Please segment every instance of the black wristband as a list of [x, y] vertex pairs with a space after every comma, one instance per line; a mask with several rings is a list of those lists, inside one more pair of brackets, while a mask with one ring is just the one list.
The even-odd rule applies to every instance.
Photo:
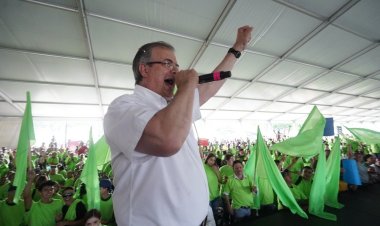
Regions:
[[237, 50], [233, 49], [235, 48], [230, 48], [228, 51], [228, 53], [232, 53], [236, 58], [239, 58], [241, 56], [241, 52]]

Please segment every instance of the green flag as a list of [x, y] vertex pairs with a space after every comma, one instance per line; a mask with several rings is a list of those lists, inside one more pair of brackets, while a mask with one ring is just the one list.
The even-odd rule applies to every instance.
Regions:
[[256, 163], [257, 177], [265, 177], [270, 184], [273, 189], [282, 203], [290, 209], [292, 213], [296, 213], [302, 217], [308, 218], [307, 214], [302, 210], [296, 201], [293, 195], [282, 176], [269, 152], [265, 142], [262, 137], [260, 129], [258, 127], [257, 137], [257, 141], [255, 146], [256, 148], [256, 159], [257, 157]]
[[93, 142], [92, 133], [92, 127], [90, 130], [89, 140], [89, 144], [88, 157], [81, 174], [80, 179], [86, 186], [87, 198], [87, 204], [88, 209], [96, 209], [100, 210], [100, 196], [99, 179], [97, 167], [97, 161], [96, 157], [95, 146]]
[[23, 191], [25, 187], [26, 183], [27, 162], [30, 146], [34, 144], [35, 140], [34, 128], [33, 123], [32, 115], [31, 102], [30, 94], [31, 93], [27, 92], [27, 101], [22, 121], [17, 148], [16, 155], [16, 171], [15, 178], [12, 185], [17, 186], [15, 196], [13, 201], [17, 204]]
[[258, 180], [256, 167], [257, 163], [257, 154], [256, 145], [252, 146], [251, 144], [250, 149], [250, 155], [247, 162], [244, 167], [244, 174], [248, 177], [252, 178], [252, 180], [255, 185], [257, 189], [257, 192], [253, 199], [253, 204], [252, 208], [256, 209], [260, 209], [260, 204], [261, 206], [260, 199], [260, 190], [258, 186]]
[[339, 203], [338, 200], [339, 187], [340, 167], [341, 154], [340, 147], [340, 139], [338, 136], [333, 146], [330, 154], [327, 160], [326, 167], [326, 187], [325, 200], [325, 204], [331, 207], [341, 209], [344, 205]]
[[318, 154], [322, 141], [323, 133], [325, 125], [325, 119], [316, 106], [314, 107], [306, 120], [300, 130], [297, 136], [286, 140], [282, 142], [273, 145], [271, 149], [273, 150], [277, 150], [283, 153], [288, 155], [309, 158]]
[[110, 148], [104, 136], [104, 135], [96, 142], [95, 147], [96, 158], [97, 166], [98, 170], [102, 170], [104, 165], [110, 161], [111, 159], [111, 155]]
[[309, 213], [325, 219], [330, 220], [336, 221], [336, 215], [329, 213], [325, 212], [324, 209], [325, 205], [326, 183], [326, 158], [325, 153], [324, 146], [325, 145], [321, 144], [319, 149], [318, 164], [317, 162], [316, 172], [315, 172], [311, 189], [309, 200]]
[[350, 131], [357, 139], [364, 143], [369, 144], [367, 145], [374, 144], [379, 144], [380, 142], [380, 132], [374, 131], [369, 129], [359, 128], [347, 128], [346, 126], [346, 129]]

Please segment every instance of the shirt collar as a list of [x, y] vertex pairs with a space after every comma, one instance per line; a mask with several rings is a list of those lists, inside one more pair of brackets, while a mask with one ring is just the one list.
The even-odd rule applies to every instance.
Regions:
[[243, 180], [247, 177], [243, 174], [243, 179], [240, 179], [234, 172], [234, 178], [239, 180]]

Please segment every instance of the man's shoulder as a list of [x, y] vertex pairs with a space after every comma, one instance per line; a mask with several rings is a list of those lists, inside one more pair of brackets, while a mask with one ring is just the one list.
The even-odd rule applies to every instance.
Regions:
[[123, 111], [129, 107], [135, 105], [137, 102], [138, 104], [137, 98], [132, 94], [125, 94], [121, 96], [120, 96], [113, 100], [109, 106], [106, 116], [107, 116], [107, 114], [113, 113], [114, 114], [118, 112]]
[[110, 106], [117, 105], [124, 103], [132, 102], [136, 99], [134, 94], [126, 94], [122, 95], [116, 98], [111, 102]]

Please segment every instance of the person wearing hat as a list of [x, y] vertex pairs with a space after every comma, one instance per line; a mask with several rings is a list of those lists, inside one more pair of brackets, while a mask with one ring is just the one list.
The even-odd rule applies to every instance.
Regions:
[[112, 183], [109, 179], [101, 179], [99, 184], [100, 190], [100, 196], [101, 198], [100, 205], [101, 221], [102, 225], [108, 225], [112, 226], [116, 225], [113, 208], [112, 195], [113, 189], [114, 187]]
[[10, 185], [12, 186], [9, 186], [7, 198], [6, 200], [1, 200], [0, 203], [0, 225], [14, 226], [18, 226], [22, 223], [23, 219], [23, 218], [19, 216], [23, 216], [24, 212], [25, 212], [24, 203], [21, 199], [17, 204], [13, 202], [14, 196], [15, 196], [16, 186]]

